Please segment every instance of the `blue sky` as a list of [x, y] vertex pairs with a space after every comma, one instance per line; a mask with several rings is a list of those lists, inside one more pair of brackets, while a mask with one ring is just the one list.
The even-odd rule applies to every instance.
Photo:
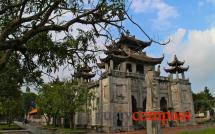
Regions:
[[[152, 37], [160, 41], [164, 40], [171, 39], [171, 42], [166, 46], [161, 46], [154, 44], [149, 48], [146, 49], [147, 54], [157, 57], [161, 56], [164, 52], [165, 58], [161, 66], [162, 68], [167, 66], [166, 62], [171, 60], [173, 55], [176, 54], [178, 58], [185, 61], [185, 66], [189, 65], [190, 67], [189, 71], [185, 75], [189, 77], [192, 84], [192, 88], [194, 92], [198, 92], [204, 88], [204, 86], [208, 86], [212, 90], [211, 92], [215, 95], [215, 40], [215, 0], [151, 0], [133, 0], [129, 10], [129, 13], [136, 22]], [[124, 24], [130, 31], [134, 35], [138, 38], [142, 40], [146, 39], [142, 32], [127, 20]], [[162, 75], [167, 75], [163, 70]]]

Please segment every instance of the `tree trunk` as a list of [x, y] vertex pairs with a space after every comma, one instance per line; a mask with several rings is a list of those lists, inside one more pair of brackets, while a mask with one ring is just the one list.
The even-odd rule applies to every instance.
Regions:
[[69, 118], [70, 122], [70, 128], [74, 128], [74, 113], [70, 113], [70, 120]]
[[45, 116], [47, 126], [51, 125], [50, 124], [50, 118], [52, 117], [48, 116], [46, 118]]
[[58, 124], [57, 120], [58, 118], [57, 114], [56, 116], [55, 114], [53, 117], [53, 126], [55, 126], [55, 128]]
[[56, 126], [56, 116], [54, 114], [52, 121], [52, 125], [55, 126]]

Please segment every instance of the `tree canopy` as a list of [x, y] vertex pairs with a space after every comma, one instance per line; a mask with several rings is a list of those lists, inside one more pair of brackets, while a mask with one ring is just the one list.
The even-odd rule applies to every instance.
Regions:
[[196, 93], [193, 93], [193, 97], [194, 105], [195, 112], [205, 112], [207, 110], [212, 110], [212, 107], [215, 107], [215, 97], [213, 97], [208, 87], [205, 87], [203, 91], [200, 92], [195, 94]]
[[64, 119], [68, 119], [70, 122], [70, 127], [71, 129], [74, 125], [74, 116], [76, 112], [86, 112], [87, 108], [91, 106], [91, 103], [87, 103], [94, 99], [94, 92], [88, 89], [86, 84], [82, 83], [81, 82], [72, 80], [74, 81], [68, 81], [64, 82], [56, 81], [48, 84], [44, 84], [42, 88], [41, 88], [36, 102], [39, 109], [42, 113], [46, 114], [47, 125], [48, 124], [50, 123], [50, 118], [53, 117], [53, 124], [56, 125], [57, 123], [55, 122], [57, 118], [64, 117]]
[[[110, 39], [110, 35], [106, 29], [107, 27], [112, 26], [119, 28], [123, 28], [117, 23], [124, 20], [123, 9], [121, 8], [113, 8], [112, 4], [105, 0], [100, 1], [94, 0], [85, 1], [79, 0], [7, 0], [5, 1], [0, 1], [0, 70], [4, 73], [5, 70], [9, 70], [9, 67], [13, 66], [10, 70], [13, 68], [14, 72], [18, 72], [19, 76], [18, 78], [19, 84], [26, 82], [33, 82], [40, 83], [42, 82], [40, 78], [41, 73], [49, 73], [56, 69], [60, 66], [68, 63], [74, 65], [78, 64], [79, 61], [83, 62], [82, 58], [93, 59], [93, 52], [97, 51], [95, 48], [89, 49], [90, 45], [94, 43], [97, 37], [104, 36]], [[53, 39], [51, 31], [61, 32], [65, 32], [65, 38], [61, 41], [57, 41]], [[75, 36], [70, 32], [75, 30], [79, 33]], [[77, 27], [77, 24], [82, 24], [82, 27]], [[90, 27], [87, 31], [86, 27]], [[101, 30], [105, 31], [107, 32], [101, 32]], [[46, 72], [43, 72], [45, 68]]]

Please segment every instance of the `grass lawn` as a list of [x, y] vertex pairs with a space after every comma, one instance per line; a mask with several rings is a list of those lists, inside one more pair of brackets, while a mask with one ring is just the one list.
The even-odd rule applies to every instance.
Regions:
[[207, 128], [209, 129], [204, 129], [199, 131], [187, 132], [183, 132], [179, 134], [215, 134], [215, 128]]
[[83, 133], [87, 131], [84, 129], [72, 128], [74, 129], [60, 127], [46, 126], [42, 128], [47, 129], [56, 130], [62, 132], [73, 132], [82, 133], [83, 131]]
[[8, 124], [2, 123], [0, 123], [0, 130], [21, 130], [22, 128], [15, 124], [11, 124], [9, 128]]

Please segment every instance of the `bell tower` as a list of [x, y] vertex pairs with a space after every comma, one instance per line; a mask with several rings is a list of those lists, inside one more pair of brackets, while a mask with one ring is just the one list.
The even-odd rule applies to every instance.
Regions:
[[[168, 74], [169, 72], [170, 88], [170, 100], [171, 100], [170, 104], [173, 109], [174, 112], [189, 112], [191, 116], [190, 121], [188, 122], [182, 121], [178, 121], [178, 123], [187, 124], [195, 124], [194, 109], [193, 100], [192, 95], [191, 84], [188, 78], [186, 80], [185, 75], [185, 71], [188, 71], [189, 67], [183, 67], [185, 61], [179, 61], [176, 55], [174, 55], [173, 60], [174, 61], [168, 62], [169, 68], [164, 68], [164, 69]], [[177, 75], [176, 76], [174, 79], [173, 75]], [[178, 75], [181, 74], [181, 77]]]

